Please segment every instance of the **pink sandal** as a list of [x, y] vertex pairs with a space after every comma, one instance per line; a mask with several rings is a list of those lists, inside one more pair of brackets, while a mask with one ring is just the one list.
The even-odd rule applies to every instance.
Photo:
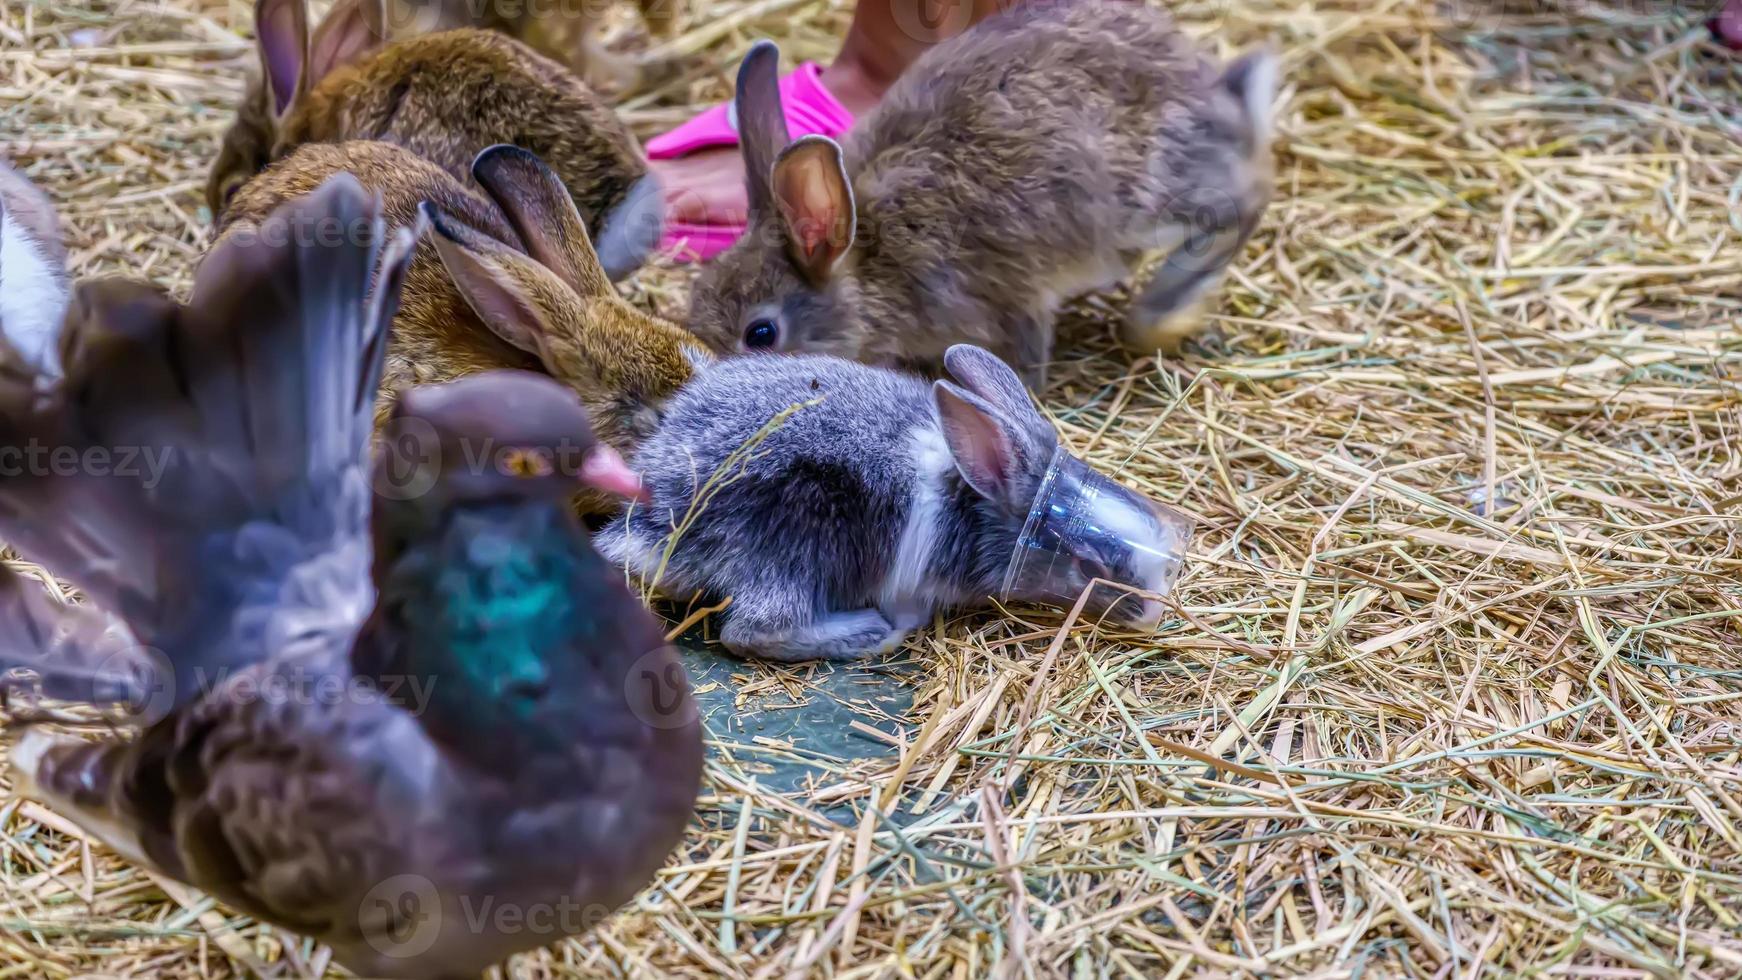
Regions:
[[[806, 62], [779, 80], [779, 88], [784, 115], [792, 139], [816, 133], [837, 139], [851, 127], [855, 119], [820, 82], [820, 65]], [[737, 121], [730, 101], [706, 111], [682, 125], [647, 142], [646, 151], [650, 159], [673, 159], [707, 148], [738, 145]], [[701, 224], [674, 222], [667, 224], [660, 250], [688, 261], [708, 260], [731, 246], [747, 230], [743, 224]]]
[[1727, 0], [1720, 12], [1710, 20], [1709, 26], [1716, 40], [1732, 51], [1742, 51], [1742, 0]]

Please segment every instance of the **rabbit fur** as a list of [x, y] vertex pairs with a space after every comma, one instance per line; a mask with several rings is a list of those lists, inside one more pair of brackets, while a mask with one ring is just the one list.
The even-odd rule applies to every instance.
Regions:
[[1011, 362], [1032, 386], [1040, 383], [1053, 351], [1055, 314], [1064, 299], [1126, 279], [1148, 252], [1169, 253], [1155, 275], [1136, 288], [1124, 331], [1125, 342], [1144, 352], [1173, 345], [1182, 334], [1178, 321], [1214, 286], [1253, 230], [1269, 199], [1271, 114], [1276, 84], [1275, 58], [1264, 50], [1220, 66], [1153, 7], [1115, 0], [1088, 0], [1072, 4], [1030, 3], [997, 14], [921, 55], [839, 145], [819, 135], [789, 143], [777, 90], [777, 52], [764, 41], [741, 66], [736, 97], [752, 219], [746, 237], [701, 272], [692, 296], [690, 328], [723, 354], [756, 348], [821, 353], [935, 373], [945, 350], [957, 342], [975, 342]]
[[0, 162], [0, 331], [15, 353], [35, 369], [38, 375], [52, 379], [60, 375], [59, 340], [71, 289], [66, 267], [67, 255], [57, 214], [50, 200], [24, 176]]
[[663, 197], [637, 142], [619, 118], [581, 79], [507, 35], [488, 30], [460, 29], [384, 43], [378, 28], [381, 0], [341, 0], [311, 39], [308, 29], [307, 0], [257, 0], [257, 29], [264, 84], [264, 96], [245, 103], [210, 172], [206, 195], [215, 218], [252, 174], [304, 144], [369, 139], [399, 144], [469, 184], [472, 159], [486, 147], [507, 142], [533, 152], [558, 174], [591, 229], [603, 264], [614, 282], [640, 266], [657, 243], [663, 226]]
[[668, 403], [660, 426], [632, 457], [650, 497], [606, 525], [594, 539], [601, 552], [666, 593], [730, 596], [719, 638], [733, 652], [776, 660], [854, 659], [891, 649], [938, 609], [980, 602], [998, 592], [1033, 501], [1059, 444], [1053, 427], [1031, 403], [1022, 382], [1007, 365], [982, 348], [957, 344], [943, 358], [954, 381], [928, 382], [914, 375], [822, 355], [750, 355], [709, 364]]

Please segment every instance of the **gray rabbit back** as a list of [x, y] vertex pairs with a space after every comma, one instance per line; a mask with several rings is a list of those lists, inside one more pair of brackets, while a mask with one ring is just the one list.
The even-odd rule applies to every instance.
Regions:
[[[598, 543], [608, 555], [647, 576], [660, 566], [667, 536], [686, 521], [701, 496], [704, 517], [684, 526], [660, 579], [663, 588], [737, 591], [749, 584], [770, 590], [805, 589], [819, 605], [861, 601], [876, 591], [893, 559], [916, 483], [919, 443], [936, 430], [927, 382], [906, 374], [879, 370], [827, 356], [763, 355], [721, 361], [698, 374], [667, 406], [661, 426], [634, 456], [651, 498], [602, 531]], [[793, 409], [758, 445], [731, 461], [771, 420]]]

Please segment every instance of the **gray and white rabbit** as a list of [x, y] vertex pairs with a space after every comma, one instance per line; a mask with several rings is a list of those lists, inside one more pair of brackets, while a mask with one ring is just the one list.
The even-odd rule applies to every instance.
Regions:
[[919, 58], [839, 145], [819, 135], [789, 143], [777, 86], [777, 50], [759, 43], [741, 65], [735, 98], [752, 220], [746, 236], [702, 271], [693, 293], [689, 327], [723, 354], [759, 349], [833, 354], [860, 361], [933, 371], [951, 343], [974, 342], [1009, 360], [1032, 385], [1040, 382], [1052, 352], [1056, 311], [1064, 299], [1125, 280], [1149, 252], [1168, 253], [1158, 270], [1135, 288], [1123, 340], [1143, 353], [1176, 345], [1194, 311], [1255, 228], [1272, 192], [1271, 135], [1277, 58], [1263, 50], [1222, 65], [1176, 28], [1165, 12], [1126, 0], [1032, 1], [988, 18]]
[[[777, 660], [852, 659], [891, 649], [939, 608], [979, 603], [998, 592], [1039, 486], [1058, 447], [1056, 431], [1033, 406], [1017, 374], [985, 349], [957, 344], [943, 358], [954, 384], [822, 355], [768, 355], [727, 359], [701, 370], [668, 404], [660, 427], [633, 458], [650, 497], [607, 525], [594, 539], [601, 552], [667, 592], [731, 596], [720, 638], [734, 652]], [[1143, 566], [1145, 555], [1115, 549], [1074, 569], [1078, 591], [1096, 577], [1165, 587], [1168, 568]], [[1142, 514], [1095, 515], [1112, 527], [1142, 525]], [[1141, 600], [1140, 622], [1154, 623], [1162, 611], [1158, 602]], [[792, 413], [755, 441], [782, 412]]]
[[30, 364], [41, 378], [59, 378], [59, 337], [70, 294], [70, 282], [66, 269], [66, 251], [58, 218], [50, 200], [22, 175], [0, 162], [0, 332], [12, 348]]

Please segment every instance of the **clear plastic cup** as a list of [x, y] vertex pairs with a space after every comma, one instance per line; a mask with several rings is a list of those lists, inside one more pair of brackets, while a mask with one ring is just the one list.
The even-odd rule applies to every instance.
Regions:
[[999, 598], [1071, 607], [1094, 579], [1101, 579], [1148, 593], [1140, 596], [1112, 586], [1097, 586], [1087, 608], [1097, 615], [1108, 615], [1136, 627], [1151, 628], [1159, 622], [1165, 610], [1158, 597], [1166, 595], [1176, 582], [1195, 522], [1190, 516], [1127, 488], [1090, 467], [1059, 446], [1040, 485], [1007, 569]]

